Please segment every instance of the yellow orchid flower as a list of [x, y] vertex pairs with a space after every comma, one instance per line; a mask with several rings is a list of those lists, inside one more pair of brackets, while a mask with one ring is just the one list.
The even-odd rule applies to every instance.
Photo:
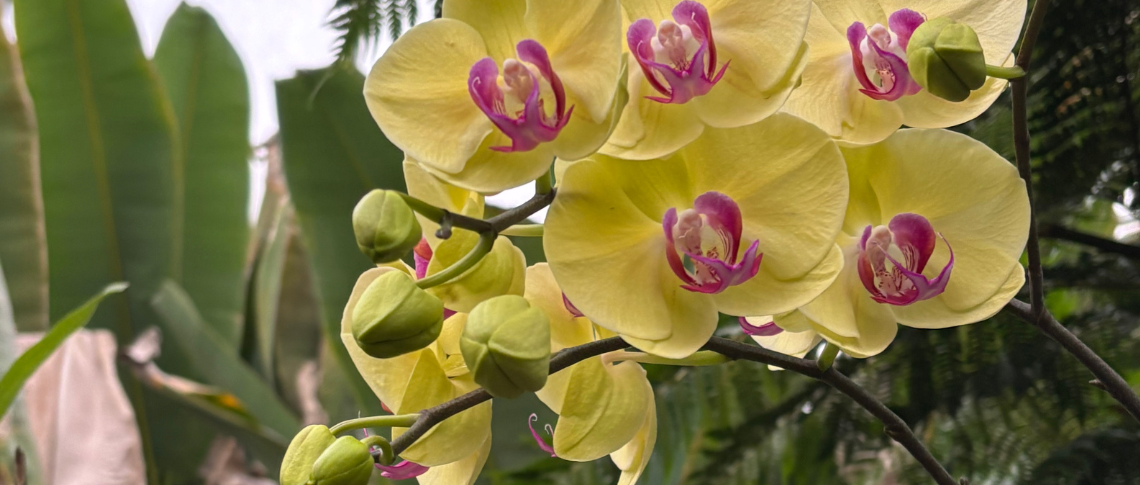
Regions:
[[[448, 311], [469, 312], [479, 303], [489, 298], [507, 294], [522, 295], [525, 270], [525, 258], [521, 250], [514, 246], [506, 236], [498, 236], [489, 254], [473, 267], [451, 281], [428, 289], [430, 293], [441, 299]], [[483, 217], [484, 197], [478, 193], [459, 188], [438, 179], [412, 160], [404, 160], [404, 171], [409, 195], [451, 212], [478, 218]], [[464, 230], [454, 230], [450, 238], [441, 241], [435, 234], [439, 224], [418, 215], [425, 239], [413, 251], [416, 279], [420, 279], [440, 272], [464, 257], [478, 242], [478, 234]]]
[[[351, 330], [352, 311], [364, 290], [371, 282], [384, 273], [399, 270], [391, 267], [381, 267], [366, 271], [359, 277], [345, 310], [341, 328], [341, 338], [359, 372], [385, 406], [395, 414], [411, 414], [445, 402], [478, 388], [464, 368], [455, 364], [457, 358], [461, 364], [458, 339], [464, 321], [460, 313], [448, 318], [438, 340], [422, 350], [388, 359], [380, 359], [369, 356], [357, 345]], [[491, 408], [489, 401], [464, 411], [434, 427], [401, 454], [406, 461], [397, 466], [418, 470], [421, 485], [449, 485], [457, 483], [473, 483], [489, 453]], [[391, 437], [396, 438], [405, 431], [401, 428], [393, 428]]]
[[621, 69], [621, 15], [618, 0], [586, 0], [575, 2], [540, 0], [447, 0], [443, 5], [443, 18], [416, 26], [398, 39], [373, 66], [365, 86], [365, 96], [371, 113], [387, 137], [430, 172], [458, 186], [481, 192], [496, 192], [529, 182], [546, 172], [554, 156], [573, 160], [589, 155], [604, 143], [619, 107], [614, 107]]
[[626, 37], [630, 66], [627, 85], [629, 100], [614, 132], [600, 152], [615, 157], [641, 160], [663, 157], [679, 149], [698, 137], [706, 127], [731, 128], [752, 124], [777, 111], [795, 86], [807, 61], [807, 45], [802, 42], [810, 11], [810, 0], [621, 0], [629, 21]]
[[1019, 260], [1027, 239], [1030, 216], [1029, 202], [1024, 184], [1015, 167], [985, 145], [966, 136], [944, 130], [902, 130], [877, 145], [842, 149], [850, 173], [851, 194], [843, 231], [835, 241], [845, 256], [844, 271], [826, 291], [796, 312], [774, 317], [775, 328], [764, 326], [771, 318], [750, 320], [741, 324], [763, 346], [793, 353], [809, 350], [816, 332], [854, 357], [868, 357], [882, 352], [894, 339], [899, 324], [917, 328], [944, 328], [978, 322], [996, 314], [1023, 286], [1025, 275]]
[[638, 349], [668, 358], [683, 358], [700, 348], [714, 332], [719, 312], [743, 316], [787, 312], [810, 301], [829, 285], [843, 264], [834, 242], [841, 225], [848, 192], [847, 176], [840, 151], [825, 133], [808, 123], [784, 113], [743, 128], [705, 130], [701, 137], [669, 157], [649, 162], [631, 162], [600, 155], [566, 165], [558, 193], [547, 216], [544, 245], [550, 266], [569, 299], [592, 321], [619, 334]]
[[943, 128], [963, 123], [976, 117], [990, 106], [1007, 84], [1004, 79], [990, 78], [964, 101], [950, 102], [923, 90], [913, 79], [907, 65], [906, 49], [912, 32], [926, 20], [945, 18], [968, 25], [977, 33], [987, 65], [1012, 65], [1011, 51], [1019, 35], [1026, 9], [1026, 0], [815, 0], [805, 39], [810, 48], [809, 63], [803, 72], [802, 83], [789, 98], [783, 109], [815, 124], [840, 141], [851, 144], [870, 144], [883, 140], [903, 125], [919, 128]]
[[[561, 416], [551, 433], [554, 441], [549, 445], [531, 426], [531, 432], [539, 446], [553, 456], [572, 461], [592, 461], [608, 454], [622, 472], [619, 485], [635, 484], [649, 460], [655, 443], [657, 426], [653, 390], [644, 371], [638, 363], [629, 361], [613, 364], [606, 354], [582, 361], [549, 377], [546, 386], [536, 394], [551, 409]], [[525, 298], [546, 314], [550, 321], [552, 352], [583, 344], [609, 335], [580, 314], [564, 297], [548, 265], [540, 263], [528, 268]], [[538, 418], [532, 414], [531, 422]]]

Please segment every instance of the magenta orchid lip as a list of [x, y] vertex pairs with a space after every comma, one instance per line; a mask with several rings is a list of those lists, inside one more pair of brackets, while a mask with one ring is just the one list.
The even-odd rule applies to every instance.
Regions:
[[663, 96], [645, 96], [650, 100], [670, 104], [683, 104], [696, 97], [706, 94], [720, 81], [728, 67], [728, 61], [717, 72], [717, 54], [709, 14], [704, 6], [692, 0], [686, 0], [677, 4], [672, 11], [673, 20], [663, 20], [659, 28], [649, 19], [639, 19], [632, 23], [627, 33], [627, 43], [650, 85]]
[[[848, 27], [847, 36], [851, 49], [854, 72], [861, 86], [860, 92], [876, 100], [893, 101], [907, 95], [912, 95], [921, 91], [921, 87], [913, 78], [910, 73], [905, 52], [910, 38], [916, 28], [927, 20], [919, 13], [906, 8], [892, 13], [888, 21], [888, 28], [877, 23], [868, 30], [862, 22], [855, 22]], [[872, 73], [876, 75], [877, 81], [871, 77]]]
[[709, 191], [697, 197], [692, 208], [679, 213], [672, 207], [666, 212], [662, 222], [666, 241], [665, 254], [671, 269], [685, 283], [680, 286], [689, 291], [703, 293], [719, 293], [730, 287], [744, 282], [757, 275], [763, 254], [758, 252], [760, 241], [754, 241], [737, 262], [742, 234], [742, 219], [739, 207], [732, 198], [719, 192]]
[[774, 321], [759, 325], [754, 325], [747, 321], [746, 317], [741, 316], [737, 319], [742, 330], [746, 335], [755, 336], [768, 337], [777, 335], [783, 332], [783, 329], [776, 325]]
[[[555, 140], [569, 120], [574, 107], [566, 108], [566, 94], [562, 82], [555, 72], [545, 48], [535, 40], [526, 39], [519, 42], [516, 47], [517, 59], [507, 59], [503, 64], [503, 81], [508, 93], [499, 87], [499, 69], [494, 59], [487, 57], [476, 62], [471, 68], [468, 83], [468, 89], [473, 101], [495, 126], [512, 140], [512, 146], [493, 146], [492, 150], [503, 152], [524, 152], [536, 148], [539, 144]], [[542, 89], [544, 85], [550, 90], [555, 105], [553, 113], [548, 115]], [[521, 105], [521, 109], [514, 109], [511, 105]]]
[[[939, 234], [950, 253], [949, 261], [934, 280], [921, 275], [935, 249], [937, 239], [933, 227], [925, 217], [910, 213], [903, 213], [893, 217], [887, 226], [866, 226], [859, 244], [860, 250], [857, 268], [861, 282], [876, 302], [902, 306], [935, 297], [943, 293], [949, 281], [954, 262], [954, 255], [948, 241]], [[902, 262], [890, 253], [893, 247], [902, 255]]]

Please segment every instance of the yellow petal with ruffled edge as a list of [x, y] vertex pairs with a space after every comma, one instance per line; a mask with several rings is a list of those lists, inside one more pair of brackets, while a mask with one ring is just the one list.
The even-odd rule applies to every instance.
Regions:
[[[711, 127], [730, 128], [743, 126], [757, 122], [777, 112], [800, 81], [803, 71], [808, 64], [808, 46], [804, 42], [797, 51], [797, 55], [783, 78], [773, 82], [766, 88], [758, 88], [759, 84], [743, 70], [728, 69], [724, 76], [710, 92], [691, 101], [694, 105], [697, 113], [702, 122]], [[730, 51], [725, 54], [731, 58], [735, 55]]]
[[[610, 455], [611, 459], [622, 472], [617, 485], [632, 485], [636, 484], [652, 455], [657, 436], [657, 415], [655, 405], [652, 399], [652, 389], [650, 385], [651, 401], [648, 406], [645, 421], [632, 440], [624, 446]], [[648, 380], [644, 384], [649, 386]]]
[[660, 220], [669, 208], [687, 206], [695, 197], [691, 191], [684, 161], [678, 158], [648, 162], [632, 162], [597, 156], [568, 166], [560, 183], [559, 194], [548, 213], [544, 246], [553, 273], [571, 302], [592, 321], [620, 334], [635, 346], [661, 355], [682, 357], [702, 346], [715, 327], [716, 312], [708, 296], [680, 289], [681, 282], [669, 267], [664, 254], [665, 241]]
[[[490, 436], [491, 402], [485, 402], [452, 416], [429, 430], [401, 454], [401, 458], [430, 467], [456, 462], [476, 452]], [[411, 377], [409, 392], [399, 408], [392, 408], [396, 414], [415, 413], [451, 400], [478, 388], [469, 375], [447, 380], [439, 361], [431, 351], [426, 349], [421, 352], [419, 361]], [[392, 428], [392, 439], [396, 438], [405, 432], [407, 428]]]
[[[492, 297], [510, 294], [521, 295], [525, 278], [525, 257], [520, 249], [514, 246], [506, 236], [499, 236], [494, 243], [490, 252], [470, 269], [448, 282], [426, 290], [441, 299], [445, 307], [454, 311], [468, 313], [479, 303]], [[442, 242], [436, 247], [431, 260], [428, 265], [427, 276], [433, 275], [454, 264], [468, 254], [478, 241], [480, 235], [466, 230], [454, 230], [451, 238]]]
[[[432, 205], [456, 213], [476, 218], [482, 218], [484, 209], [484, 197], [479, 193], [457, 187], [447, 183], [434, 176], [412, 158], [406, 156], [403, 165], [403, 170], [408, 194]], [[438, 223], [417, 213], [416, 215], [422, 229], [423, 236], [434, 250], [440, 241], [435, 235], [439, 227]]]
[[624, 41], [621, 25], [620, 5], [615, 0], [583, 0], [572, 2], [541, 0], [529, 0], [526, 6], [525, 22], [531, 35], [546, 48], [558, 76], [575, 103], [575, 112], [583, 111], [594, 124], [601, 124], [609, 115], [621, 65], [621, 47]]
[[574, 317], [567, 309], [562, 298], [562, 293], [547, 263], [538, 263], [526, 269], [526, 280], [524, 296], [530, 303], [541, 310], [549, 318], [551, 330], [551, 353], [556, 352], [565, 348], [581, 345], [594, 340], [592, 329], [592, 323], [584, 317]]
[[[527, 0], [448, 0], [443, 4], [442, 16], [446, 19], [456, 19], [474, 28], [485, 42], [487, 53], [500, 65], [507, 59], [516, 57], [516, 47], [517, 43], [531, 36], [526, 27], [524, 20], [527, 8]], [[467, 79], [466, 72], [462, 79]]]
[[[853, 185], [858, 177], [864, 177], [877, 195], [881, 221], [887, 222], [898, 213], [916, 213], [928, 219], [936, 232], [940, 233], [954, 250], [955, 264], [945, 292], [934, 298], [941, 300], [945, 307], [961, 315], [989, 300], [1005, 286], [1025, 247], [1030, 219], [1030, 207], [1024, 184], [1015, 167], [985, 145], [964, 135], [942, 130], [902, 130], [876, 146], [843, 150], [852, 173]], [[949, 253], [944, 242], [939, 241], [923, 273], [929, 278], [935, 277], [948, 262]]]
[[578, 160], [594, 153], [607, 141], [616, 128], [622, 113], [628, 104], [629, 94], [627, 87], [627, 55], [623, 54], [617, 82], [613, 85], [614, 95], [606, 117], [598, 123], [588, 119], [587, 115], [576, 112], [572, 115], [572, 120], [563, 129], [558, 138], [551, 142], [551, 150], [562, 160]]
[[875, 302], [863, 286], [856, 268], [859, 247], [849, 243], [844, 249], [844, 269], [837, 279], [818, 297], [798, 310], [810, 321], [812, 328], [830, 342], [834, 343], [850, 355], [862, 358], [880, 353], [887, 348], [897, 334], [897, 325], [890, 305]]
[[812, 4], [811, 0], [706, 0], [702, 2], [707, 8], [718, 54], [718, 62], [730, 62], [729, 72], [735, 70], [745, 72], [758, 90], [773, 92], [783, 91], [782, 85], [790, 87], [796, 83], [798, 75], [789, 77], [788, 73], [797, 71], [804, 48], [801, 41], [805, 35]]
[[493, 129], [492, 124], [473, 102], [465, 82], [472, 64], [488, 55], [478, 32], [462, 22], [446, 19], [439, 19], [416, 26], [400, 37], [374, 65], [365, 83], [365, 99], [372, 115], [387, 138], [411, 157], [440, 169], [455, 172], [459, 171]]
[[[754, 278], [712, 296], [719, 311], [733, 315], [767, 315], [787, 312], [805, 304], [825, 289], [840, 270], [842, 261], [834, 243], [840, 229], [847, 203], [848, 185], [845, 165], [838, 149], [825, 133], [807, 122], [786, 114], [780, 114], [753, 125], [731, 129], [711, 129], [676, 155], [688, 163], [695, 195], [716, 190], [732, 198], [740, 207], [743, 226], [741, 251], [757, 239], [763, 256], [759, 272]], [[690, 200], [676, 207], [682, 210], [692, 205]]]
[[594, 357], [580, 362], [561, 372], [569, 375], [561, 392], [549, 394], [545, 388], [537, 393], [538, 397], [552, 409], [557, 409], [560, 415], [553, 437], [553, 447], [560, 458], [572, 461], [590, 461], [615, 452], [631, 440], [643, 425], [648, 407], [652, 405], [652, 389], [645, 376], [645, 372], [636, 362], [624, 362], [614, 365], [604, 363], [602, 357]]
[[[351, 313], [364, 290], [371, 282], [384, 273], [396, 270], [389, 268], [376, 268], [366, 272], [359, 277], [345, 310], [341, 325], [341, 338], [359, 372], [381, 401], [398, 414], [413, 413], [457, 397], [475, 388], [474, 384], [468, 380], [447, 378], [436, 353], [435, 344], [425, 349], [389, 359], [377, 359], [365, 354], [356, 343], [351, 331]], [[485, 403], [465, 411], [430, 430], [402, 454], [404, 458], [426, 466], [433, 466], [454, 462], [475, 451], [476, 447], [487, 438], [490, 428], [490, 403]], [[403, 432], [401, 428], [393, 429], [394, 438]], [[449, 443], [456, 439], [455, 444], [439, 447], [439, 443]]]
[[487, 438], [481, 447], [474, 453], [458, 461], [437, 467], [433, 467], [424, 474], [417, 478], [419, 485], [473, 485], [477, 479], [490, 454], [491, 446], [491, 437], [489, 433]]
[[461, 188], [481, 193], [492, 194], [527, 183], [546, 173], [553, 159], [552, 143], [541, 144], [533, 150], [522, 152], [501, 152], [489, 149], [490, 147], [511, 146], [512, 142], [510, 138], [498, 130], [493, 130], [483, 141], [481, 145], [460, 169], [453, 171], [448, 171], [428, 163], [421, 163], [424, 169], [446, 182]]
[[932, 329], [943, 328], [981, 321], [990, 318], [1004, 308], [1009, 301], [1014, 298], [1025, 283], [1025, 269], [1019, 264], [1012, 269], [1007, 280], [995, 294], [977, 306], [965, 309], [953, 308], [947, 305], [946, 301], [938, 298], [921, 301], [905, 307], [894, 308], [893, 312], [900, 324], [906, 325], [910, 327]]
[[646, 99], [645, 96], [658, 96], [657, 91], [649, 85], [642, 70], [636, 66], [630, 66], [628, 82], [629, 99], [615, 128], [609, 139], [598, 152], [611, 156], [632, 160], [645, 160], [667, 156], [697, 138], [704, 129], [704, 124], [697, 115], [695, 104], [666, 104]]

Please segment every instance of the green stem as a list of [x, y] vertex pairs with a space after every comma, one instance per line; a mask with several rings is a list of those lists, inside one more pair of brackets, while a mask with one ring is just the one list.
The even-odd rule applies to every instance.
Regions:
[[833, 364], [837, 357], [839, 350], [840, 350], [838, 346], [827, 342], [820, 356], [816, 362], [818, 368], [822, 371], [828, 370]]
[[723, 355], [712, 351], [699, 351], [685, 358], [679, 359], [671, 359], [640, 352], [619, 351], [608, 354], [604, 357], [608, 362], [623, 361], [632, 361], [647, 364], [655, 364], [681, 366], [708, 366], [721, 364], [730, 360]]
[[489, 253], [497, 236], [495, 231], [481, 232], [479, 240], [475, 247], [466, 255], [454, 264], [437, 273], [420, 280], [416, 283], [419, 288], [426, 289], [443, 284], [459, 276], [477, 264], [485, 255]]
[[535, 188], [536, 194], [547, 194], [552, 190], [553, 168], [553, 164], [551, 164], [550, 170], [546, 173], [535, 180]]
[[373, 446], [378, 446], [381, 450], [380, 464], [384, 465], [389, 465], [393, 462], [395, 458], [392, 447], [388, 440], [379, 435], [371, 435], [360, 441], [367, 446], [370, 451]]
[[438, 222], [442, 220], [445, 215], [445, 211], [433, 205], [404, 193], [400, 192], [397, 192], [404, 200], [407, 205], [414, 211], [434, 221]]
[[348, 420], [337, 424], [330, 428], [330, 432], [336, 435], [352, 430], [365, 428], [388, 427], [409, 427], [413, 425], [419, 417], [419, 414], [408, 414], [406, 415], [390, 415], [365, 417]]
[[544, 228], [543, 224], [519, 224], [508, 227], [501, 232], [502, 235], [510, 236], [531, 237], [542, 237], [544, 233]]
[[986, 67], [986, 76], [1009, 80], [1015, 79], [1023, 77], [1026, 73], [1022, 68], [1017, 66], [1003, 67], [988, 65]]

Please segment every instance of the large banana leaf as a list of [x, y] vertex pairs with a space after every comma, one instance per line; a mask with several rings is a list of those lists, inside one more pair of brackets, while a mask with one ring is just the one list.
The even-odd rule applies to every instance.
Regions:
[[180, 158], [183, 162], [181, 197], [175, 197], [176, 215], [181, 208], [182, 218], [175, 221], [173, 245], [174, 259], [172, 278], [180, 283], [196, 304], [206, 323], [215, 329], [229, 347], [236, 350], [240, 344], [244, 298], [245, 260], [250, 231], [247, 216], [249, 181], [248, 156], [249, 98], [244, 69], [240, 59], [212, 17], [204, 10], [182, 4], [167, 23], [153, 60], [172, 103], [180, 134]]
[[4, 29], [0, 25], [0, 260], [5, 261], [5, 276], [10, 283], [10, 293], [17, 327], [22, 330], [44, 330], [48, 322], [48, 284], [47, 251], [44, 231], [42, 198], [40, 192], [37, 138], [30, 99], [26, 91], [16, 48], [4, 38]]
[[[339, 344], [339, 323], [341, 314], [357, 276], [372, 266], [371, 262], [356, 249], [351, 222], [351, 211], [361, 196], [373, 188], [404, 189], [401, 152], [385, 138], [369, 114], [362, 95], [364, 78], [358, 71], [340, 68], [331, 68], [323, 70], [300, 72], [293, 79], [277, 82], [277, 95], [285, 174], [302, 231], [306, 250], [310, 257], [316, 289], [321, 301], [321, 312], [325, 338]], [[331, 344], [338, 363], [350, 374], [362, 412], [379, 413], [379, 403], [355, 371], [344, 347]]]

